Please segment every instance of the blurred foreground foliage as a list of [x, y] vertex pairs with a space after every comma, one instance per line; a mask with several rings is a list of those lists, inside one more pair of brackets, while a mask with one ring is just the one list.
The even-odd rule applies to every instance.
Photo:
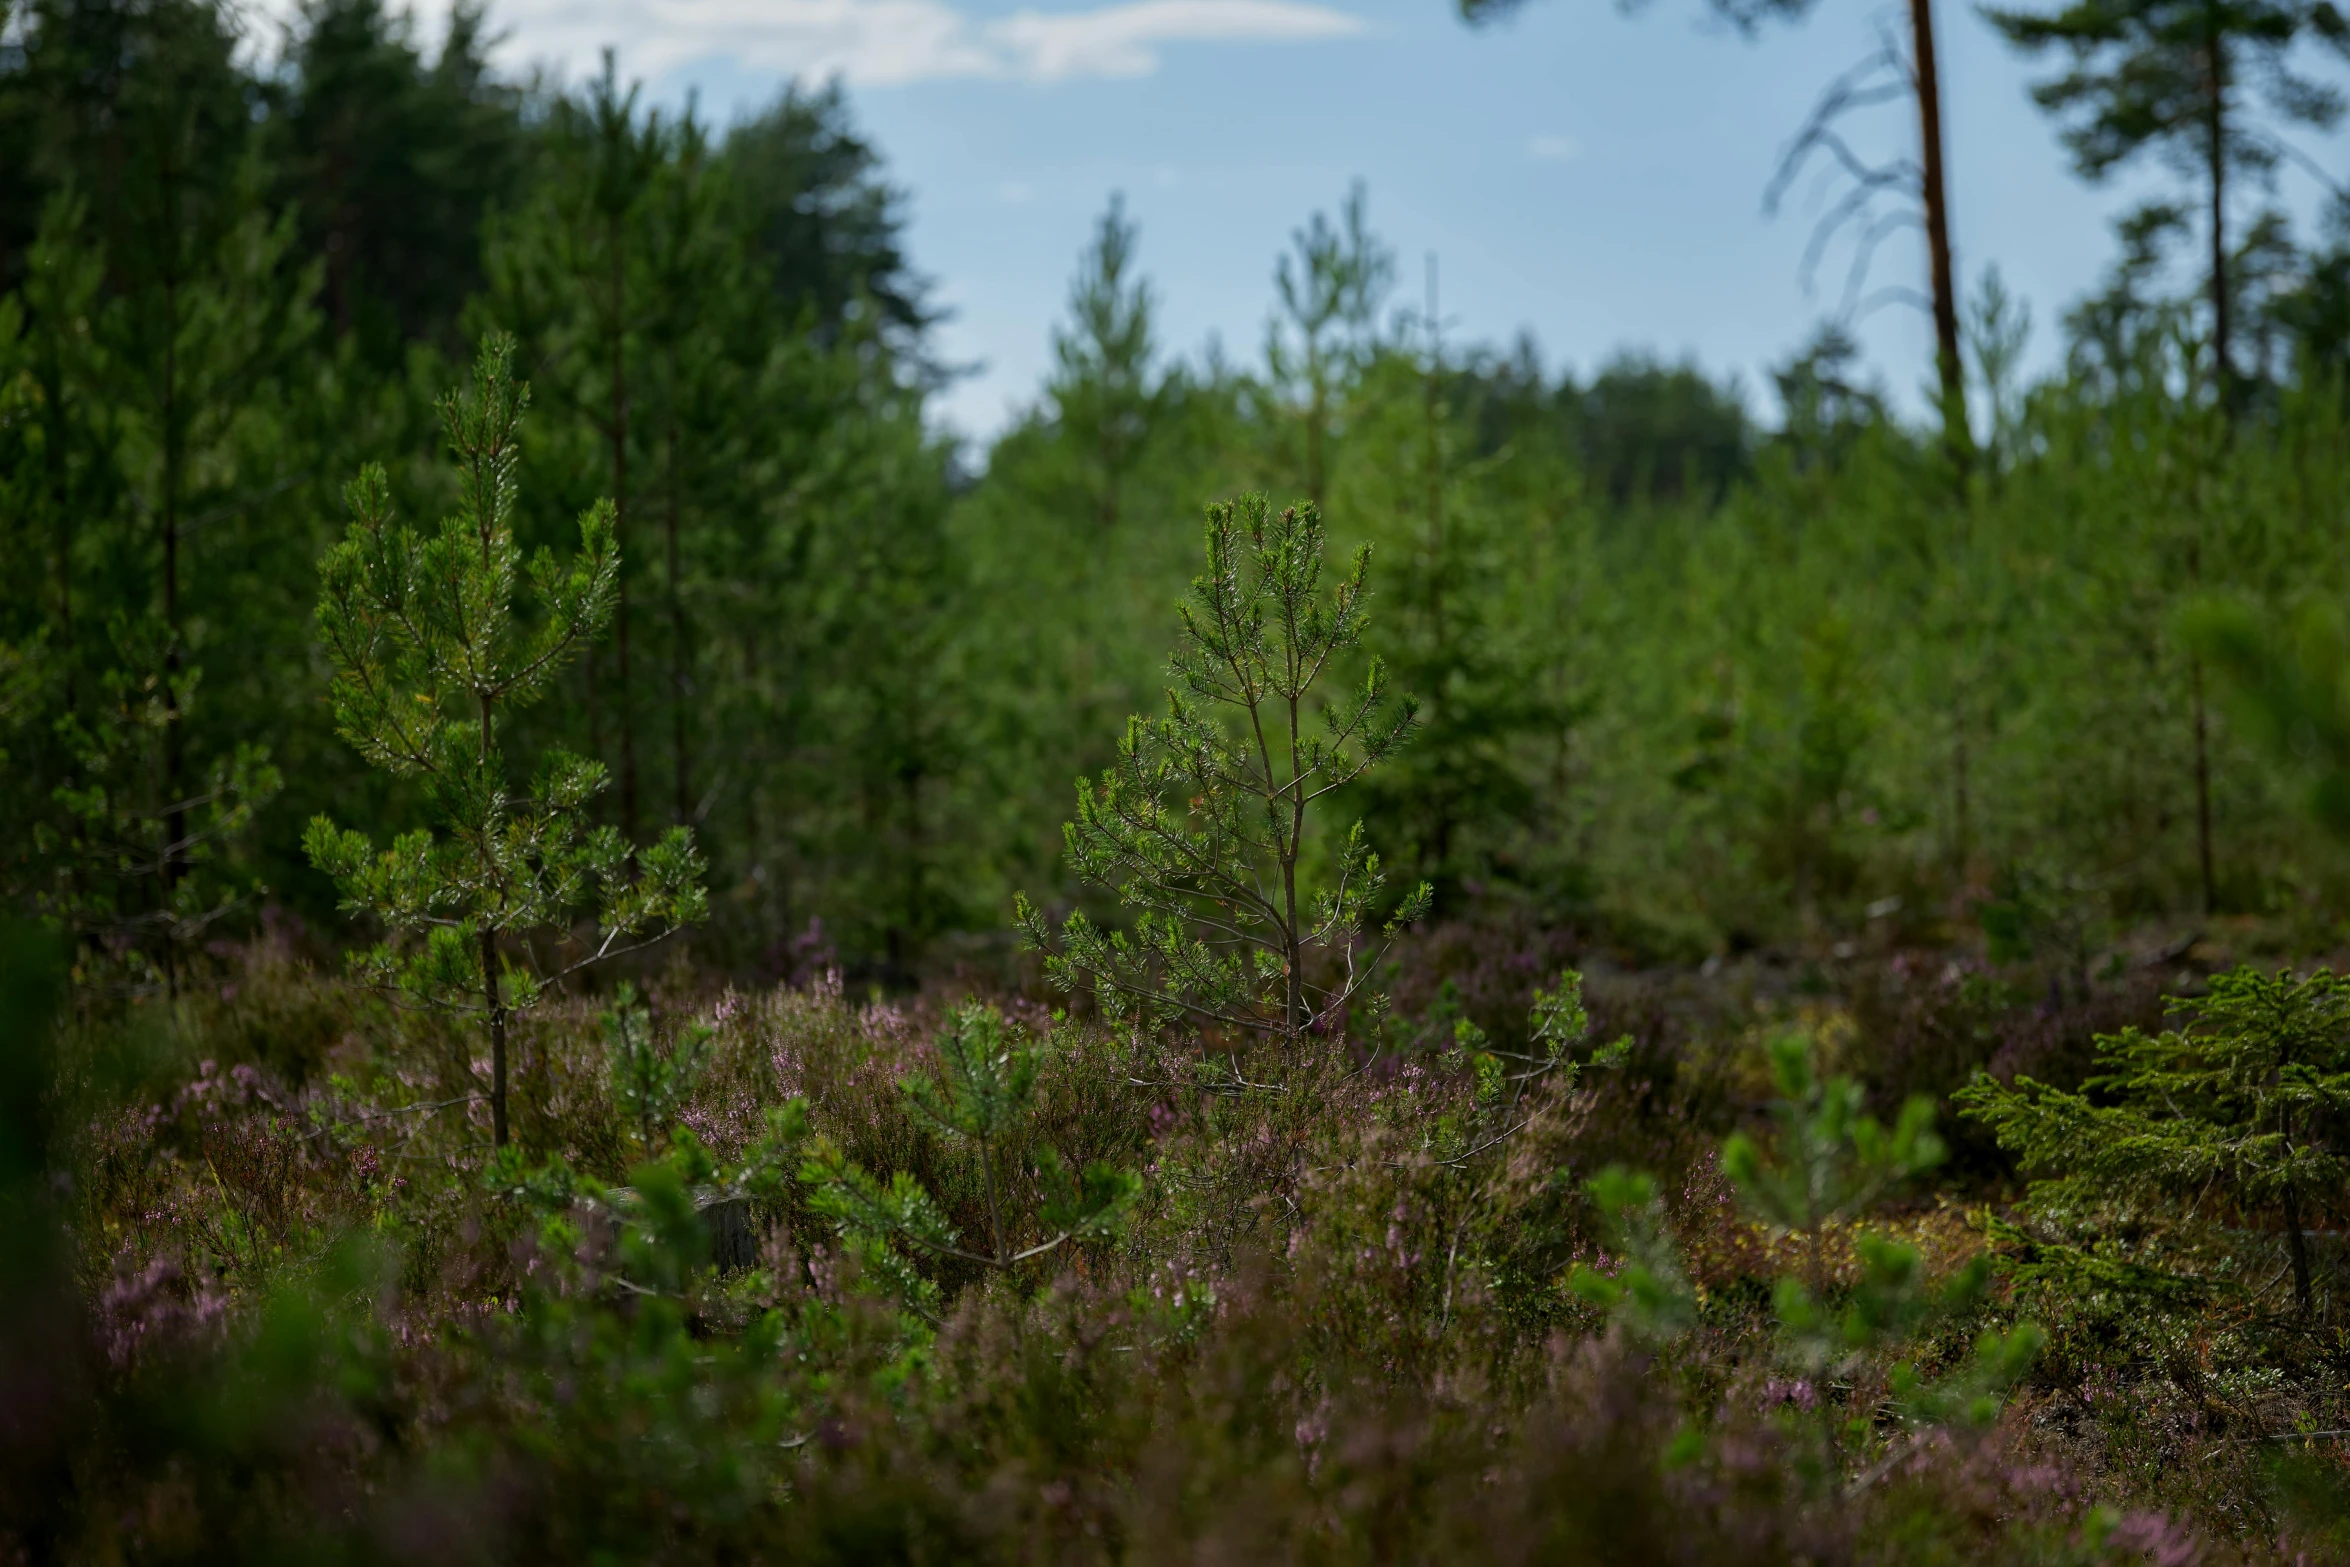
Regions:
[[[1878, 1122], [1892, 1063], [1851, 1032], [1860, 974], [1823, 993], [1743, 967], [1744, 1000], [1664, 976], [1566, 976], [1521, 1020], [1533, 1059], [1566, 1059], [1504, 1103], [1485, 1059], [1521, 1059], [1448, 1000], [1400, 1007], [1344, 1058], [1297, 1050], [1278, 1085], [1140, 1083], [1119, 1040], [1027, 1000], [854, 1002], [832, 983], [745, 993], [679, 966], [616, 1009], [556, 999], [519, 1023], [512, 1145], [490, 1157], [484, 1105], [442, 1094], [435, 1027], [266, 943], [220, 956], [201, 990], [100, 1025], [59, 1010], [66, 954], [51, 937], [9, 929], [0, 1372], [9, 1393], [0, 1541], [22, 1560], [246, 1559], [1060, 1561], [1189, 1559], [2134, 1563], [2334, 1560], [2341, 1524], [2340, 1257], [2313, 1239], [2310, 1307], [2296, 1307], [2284, 1235], [2238, 1223], [2230, 1278], [2185, 1291], [2059, 1273], [1992, 1184], [1953, 1171], [1926, 1097]], [[1877, 972], [1925, 1010], [1967, 1009], [2017, 1061], [2058, 1076], [2070, 1045], [2033, 1038], [2033, 998]], [[257, 1047], [254, 1017], [319, 1046], [308, 1062]]]

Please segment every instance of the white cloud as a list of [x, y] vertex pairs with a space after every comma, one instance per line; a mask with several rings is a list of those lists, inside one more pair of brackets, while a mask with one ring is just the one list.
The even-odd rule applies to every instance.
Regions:
[[985, 25], [985, 36], [1016, 62], [1017, 75], [1049, 82], [1076, 76], [1136, 77], [1151, 74], [1158, 66], [1158, 47], [1170, 43], [1249, 41], [1315, 41], [1350, 36], [1362, 32], [1363, 22], [1350, 14], [1300, 0], [1131, 0], [1089, 11], [1053, 13], [1025, 11]]
[[1574, 158], [1580, 151], [1579, 145], [1574, 138], [1561, 135], [1539, 135], [1531, 139], [1528, 145], [1529, 154], [1534, 158], [1547, 161], [1564, 161]]
[[[1316, 0], [1129, 0], [1072, 11], [1025, 10], [992, 19], [974, 17], [949, 0], [501, 0], [491, 17], [506, 36], [498, 55], [511, 67], [546, 61], [577, 81], [597, 73], [603, 47], [616, 47], [624, 76], [652, 78], [693, 61], [718, 56], [750, 70], [814, 79], [839, 75], [859, 86], [892, 86], [940, 79], [977, 78], [1052, 82], [1084, 77], [1136, 77], [1154, 73], [1166, 45], [1330, 40], [1362, 33], [1362, 19]], [[427, 35], [439, 36], [444, 0], [422, 0], [432, 15]], [[293, 0], [259, 0], [266, 12], [291, 15]]]

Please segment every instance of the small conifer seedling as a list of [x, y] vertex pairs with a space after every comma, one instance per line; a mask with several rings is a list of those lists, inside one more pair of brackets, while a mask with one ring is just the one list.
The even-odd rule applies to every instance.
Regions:
[[[1769, 1046], [1778, 1095], [1771, 1108], [1776, 1127], [1765, 1139], [1736, 1133], [1724, 1143], [1721, 1165], [1761, 1230], [1795, 1242], [1806, 1259], [1803, 1276], [1782, 1275], [1774, 1286], [1778, 1359], [1809, 1388], [1825, 1380], [1848, 1386], [1870, 1362], [1894, 1361], [1882, 1374], [1887, 1410], [1915, 1428], [1982, 1430], [1995, 1420], [2007, 1391], [2028, 1369], [2044, 1338], [2033, 1322], [1978, 1334], [1971, 1355], [1930, 1380], [1907, 1355], [1931, 1327], [1964, 1317], [1980, 1304], [1989, 1280], [1989, 1262], [1980, 1256], [1932, 1289], [1920, 1249], [1864, 1222], [1873, 1206], [1945, 1156], [1928, 1099], [1910, 1098], [1891, 1129], [1864, 1112], [1862, 1088], [1851, 1078], [1820, 1075], [1811, 1039], [1790, 1033]], [[1574, 1294], [1609, 1313], [1636, 1339], [1657, 1344], [1689, 1330], [1700, 1318], [1700, 1302], [1667, 1232], [1665, 1212], [1654, 1179], [1612, 1167], [1587, 1184], [1617, 1258], [1612, 1273], [1578, 1263], [1567, 1281]], [[1867, 1418], [1837, 1424], [1822, 1407], [1819, 1434], [1838, 1463], [1845, 1444], [1869, 1436]], [[1840, 1285], [1829, 1262], [1832, 1239], [1847, 1242], [1857, 1276]]]
[[[993, 1007], [970, 1002], [954, 1011], [938, 1040], [938, 1065], [929, 1075], [908, 1076], [899, 1085], [915, 1115], [938, 1133], [970, 1146], [977, 1157], [988, 1227], [984, 1251], [968, 1246], [926, 1189], [905, 1170], [883, 1183], [854, 1163], [828, 1137], [815, 1140], [800, 1171], [817, 1212], [832, 1219], [863, 1262], [901, 1301], [926, 1316], [936, 1301], [936, 1287], [912, 1269], [900, 1244], [932, 1259], [964, 1262], [1008, 1274], [1070, 1242], [1103, 1237], [1113, 1232], [1141, 1191], [1139, 1176], [1099, 1160], [1075, 1170], [1051, 1144], [1032, 1140], [1031, 1124], [1041, 1059], [1039, 1049]], [[1004, 1156], [1023, 1150], [1033, 1169], [1038, 1200], [1026, 1223], [1009, 1207]]]
[[[1115, 765], [1079, 791], [1076, 818], [1064, 828], [1069, 862], [1084, 880], [1110, 889], [1137, 915], [1132, 933], [1104, 931], [1077, 912], [1055, 938], [1037, 907], [1020, 899], [1017, 921], [1060, 989], [1090, 991], [1105, 1018], [1146, 1032], [1187, 1021], [1281, 1042], [1341, 1030], [1374, 965], [1360, 961], [1355, 945], [1385, 883], [1359, 822], [1317, 854], [1308, 847], [1313, 821], [1326, 800], [1393, 753], [1411, 733], [1416, 705], [1391, 693], [1385, 664], [1372, 657], [1359, 684], [1333, 695], [1325, 688], [1336, 661], [1359, 643], [1366, 615], [1367, 546], [1332, 593], [1322, 591], [1324, 526], [1311, 503], [1272, 512], [1261, 494], [1210, 506], [1206, 534], [1207, 568], [1183, 604], [1164, 717], [1131, 720]], [[1423, 883], [1389, 919], [1389, 934], [1421, 916], [1429, 899]]]
[[[510, 341], [492, 336], [479, 351], [473, 391], [441, 400], [443, 429], [460, 471], [459, 506], [427, 536], [394, 522], [385, 471], [370, 464], [345, 491], [353, 525], [324, 558], [317, 622], [334, 670], [332, 703], [339, 732], [373, 765], [419, 781], [443, 829], [404, 833], [379, 852], [364, 833], [315, 817], [304, 838], [310, 861], [335, 879], [345, 910], [378, 919], [389, 939], [354, 958], [359, 975], [406, 1005], [479, 1019], [490, 1048], [493, 1140], [508, 1142], [507, 1043], [513, 1017], [538, 1002], [548, 981], [649, 942], [703, 915], [702, 862], [684, 827], [637, 855], [613, 828], [590, 825], [587, 808], [607, 781], [600, 763], [552, 751], [527, 789], [513, 788], [499, 734], [506, 717], [544, 694], [556, 674], [602, 630], [611, 610], [618, 564], [611, 505], [599, 502], [580, 518], [580, 551], [566, 564], [542, 550], [526, 566], [534, 613], [517, 614], [516, 589], [525, 564], [512, 532], [518, 429], [528, 390], [509, 376]], [[532, 934], [563, 931], [590, 908], [597, 928], [588, 950], [547, 971], [527, 944]]]

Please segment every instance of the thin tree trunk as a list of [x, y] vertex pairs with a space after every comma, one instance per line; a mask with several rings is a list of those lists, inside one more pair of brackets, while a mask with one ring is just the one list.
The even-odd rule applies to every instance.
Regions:
[[621, 217], [614, 215], [608, 229], [611, 304], [610, 403], [608, 422], [614, 510], [614, 540], [618, 559], [614, 645], [619, 727], [621, 822], [624, 837], [633, 845], [638, 835], [638, 785], [631, 674], [631, 624], [627, 543], [628, 487], [627, 445], [629, 405], [625, 370], [626, 290]]
[[2200, 658], [2190, 660], [2192, 690], [2198, 847], [2202, 911], [2207, 917], [2216, 911], [2216, 899], [2208, 737], [2208, 714], [2205, 697], [2205, 680]]
[[176, 996], [178, 932], [168, 916], [172, 891], [184, 873], [184, 850], [187, 842], [186, 735], [180, 692], [185, 666], [180, 604], [181, 492], [185, 462], [184, 417], [177, 377], [179, 278], [177, 181], [167, 172], [167, 242], [174, 247], [164, 278], [165, 309], [162, 402], [162, 609], [165, 633], [163, 696], [165, 713], [163, 772], [164, 815], [158, 867], [159, 905], [164, 914], [162, 952], [167, 992]]
[[600, 762], [603, 755], [603, 718], [602, 683], [599, 677], [600, 649], [591, 638], [587, 643], [581, 659], [588, 738], [588, 754]]
[[37, 374], [43, 404], [45, 492], [50, 512], [58, 633], [56, 647], [62, 658], [62, 707], [69, 717], [78, 711], [72, 566], [73, 514], [69, 501], [65, 372], [62, 350], [57, 346], [66, 324], [54, 321], [47, 323], [46, 346]]
[[687, 734], [687, 708], [690, 684], [688, 630], [682, 595], [681, 560], [681, 526], [678, 464], [679, 438], [674, 413], [666, 427], [667, 463], [666, 529], [667, 583], [671, 639], [672, 733], [676, 822], [690, 824], [693, 813]]
[[185, 737], [178, 689], [184, 665], [180, 608], [180, 487], [184, 462], [183, 437], [177, 372], [178, 282], [175, 257], [164, 281], [165, 331], [162, 400], [163, 471], [160, 503], [162, 538], [162, 605], [165, 633], [164, 838], [159, 859], [161, 880], [166, 891], [178, 881], [187, 827]]
[[1103, 486], [1096, 512], [1104, 529], [1114, 529], [1120, 520], [1122, 504], [1122, 478], [1124, 470], [1123, 439], [1114, 426], [1119, 412], [1114, 408], [1106, 415], [1095, 453], [1101, 465]]
[[1952, 868], [1954, 883], [1962, 892], [1966, 885], [1971, 857], [1970, 752], [1963, 698], [1953, 716], [1953, 823]]
[[478, 959], [485, 998], [487, 1002], [493, 1075], [491, 1101], [494, 1146], [503, 1149], [509, 1142], [508, 1100], [508, 1058], [507, 1051], [508, 1017], [498, 973], [495, 933], [485, 920], [478, 934]]
[[1297, 863], [1302, 853], [1302, 839], [1305, 820], [1305, 783], [1298, 773], [1301, 729], [1298, 699], [1288, 698], [1288, 715], [1292, 788], [1290, 829], [1282, 857], [1284, 931], [1285, 1019], [1293, 1038], [1304, 1034], [1308, 1021], [1302, 969], [1303, 947], [1297, 888]]
[[2286, 1181], [2283, 1191], [2283, 1206], [2294, 1278], [2297, 1312], [2303, 1319], [2307, 1319], [2312, 1309], [2313, 1289], [2311, 1268], [2297, 1188], [2291, 1181]]
[[1313, 384], [1307, 433], [1307, 485], [1309, 497], [1318, 509], [1325, 503], [1325, 453], [1328, 392], [1325, 380], [1326, 372], [1317, 365], [1312, 372]]
[[991, 1139], [981, 1138], [979, 1142], [984, 1188], [989, 1216], [991, 1255], [996, 1267], [1009, 1267], [1009, 1250], [1005, 1244], [998, 1193], [993, 1170], [993, 1148]]
[[925, 840], [921, 809], [921, 787], [924, 774], [918, 766], [909, 765], [900, 768], [906, 818], [905, 979], [912, 981], [911, 957], [919, 948], [925, 927], [924, 906], [926, 902], [925, 863]]
[[[744, 811], [744, 851], [755, 874], [764, 868], [762, 821], [760, 807], [759, 781], [766, 770], [754, 765], [749, 769], [743, 789]], [[750, 700], [755, 712], [760, 701], [762, 667], [758, 652], [757, 632], [752, 625], [746, 624], [742, 638], [744, 693]]]
[[2228, 281], [2225, 208], [2226, 160], [2225, 111], [2226, 63], [2217, 7], [2207, 9], [2208, 176], [2209, 180], [2210, 295], [2212, 304], [2214, 371], [2222, 409], [2232, 411], [2234, 400], [2234, 375], [2231, 354], [2231, 313]]
[[1909, 0], [1921, 141], [1921, 193], [1928, 247], [1932, 312], [1936, 337], [1936, 362], [1943, 407], [1945, 442], [1954, 460], [1963, 465], [1972, 448], [1959, 334], [1958, 310], [1950, 234], [1937, 59], [1930, 0]]
[[1428, 257], [1427, 291], [1431, 339], [1430, 359], [1424, 381], [1424, 408], [1426, 507], [1428, 526], [1430, 612], [1433, 635], [1439, 647], [1443, 638], [1443, 596], [1441, 566], [1444, 541], [1441, 383], [1442, 355], [1438, 312], [1437, 259], [1433, 252]]
[[[508, 1015], [500, 981], [495, 923], [484, 909], [477, 909], [477, 959], [491, 1042], [493, 1146], [503, 1148], [508, 1142], [508, 1073], [507, 1050]], [[488, 691], [477, 689], [477, 763], [487, 782], [494, 758], [494, 698]], [[485, 505], [478, 514], [478, 540], [485, 572], [490, 562], [494, 539], [489, 508]], [[494, 884], [489, 832], [484, 831], [476, 844], [477, 863], [486, 892]]]
[[337, 149], [329, 159], [328, 187], [334, 194], [324, 205], [333, 215], [325, 243], [326, 287], [330, 316], [337, 338], [348, 336], [351, 329], [350, 288], [350, 258], [355, 247], [349, 239], [349, 226], [353, 215], [353, 204], [345, 197], [349, 163], [344, 151], [352, 129], [348, 122], [336, 127]]
[[[1430, 358], [1424, 379], [1425, 505], [1428, 523], [1427, 576], [1431, 661], [1438, 674], [1425, 698], [1433, 705], [1443, 702], [1443, 676], [1447, 672], [1444, 579], [1445, 520], [1443, 506], [1444, 469], [1441, 391], [1442, 357], [1437, 258], [1432, 251], [1427, 258], [1427, 302], [1430, 336]], [[1431, 793], [1434, 821], [1429, 843], [1423, 850], [1421, 865], [1440, 876], [1447, 861], [1454, 814], [1448, 786], [1440, 783]]]

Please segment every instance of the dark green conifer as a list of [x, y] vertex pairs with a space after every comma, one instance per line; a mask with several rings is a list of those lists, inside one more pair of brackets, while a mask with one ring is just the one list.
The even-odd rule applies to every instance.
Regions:
[[2228, 1210], [2277, 1223], [2284, 1235], [2298, 1309], [2305, 1318], [2312, 1309], [2317, 1277], [2308, 1237], [2312, 1219], [2350, 1191], [2350, 1158], [2340, 1131], [2350, 1120], [2350, 981], [2323, 970], [2304, 976], [2241, 968], [2214, 978], [2208, 995], [2173, 1003], [2180, 1026], [2152, 1036], [2133, 1028], [2098, 1039], [2099, 1072], [2074, 1093], [2023, 1077], [2005, 1085], [1982, 1073], [1957, 1096], [1967, 1115], [1983, 1121], [2026, 1170], [2038, 1176], [2026, 1208], [2041, 1211], [2119, 1203], [2149, 1205], [2183, 1225], [2223, 1223]]

